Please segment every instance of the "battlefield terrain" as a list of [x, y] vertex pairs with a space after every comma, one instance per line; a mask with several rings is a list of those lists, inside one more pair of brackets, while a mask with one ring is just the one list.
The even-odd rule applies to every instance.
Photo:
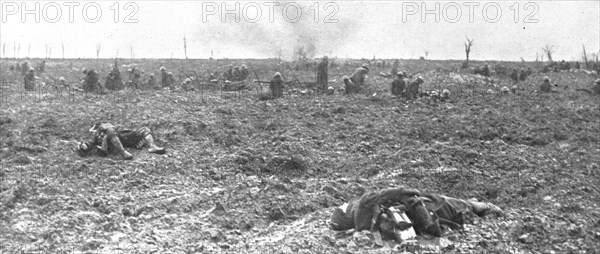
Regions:
[[[0, 63], [2, 85], [0, 115], [0, 252], [51, 253], [391, 253], [407, 251], [413, 253], [597, 253], [600, 249], [600, 98], [574, 89], [591, 87], [598, 74], [577, 70], [542, 73], [543, 63], [470, 62], [471, 68], [461, 69], [461, 61], [401, 60], [399, 69], [424, 77], [423, 91], [447, 89], [451, 92], [449, 101], [435, 102], [424, 97], [411, 103], [389, 95], [391, 79], [378, 75], [391, 69], [391, 60], [384, 69], [372, 63], [364, 93], [349, 96], [342, 94], [342, 75], [350, 75], [362, 61], [340, 62], [329, 70], [329, 84], [336, 89], [334, 96], [311, 93], [317, 75], [313, 67], [288, 70], [286, 64], [275, 60], [118, 60], [121, 77], [127, 82], [127, 68], [135, 67], [144, 71], [142, 81], [164, 65], [180, 84], [186, 77], [194, 77], [195, 91], [174, 91], [130, 88], [104, 93], [88, 93], [77, 90], [84, 68], [98, 70], [103, 83], [115, 60], [47, 60], [44, 72], [36, 73], [36, 91], [24, 91], [21, 74], [9, 69], [18, 60], [4, 58]], [[326, 224], [334, 208], [369, 191], [402, 185], [461, 198], [494, 203], [503, 209], [505, 216], [478, 218], [462, 232], [454, 231], [439, 238], [421, 237], [403, 244], [387, 241], [385, 247], [374, 247], [369, 232], [334, 232]], [[132, 128], [147, 126], [152, 130], [157, 144], [168, 149], [166, 155], [149, 154], [143, 150], [127, 149], [135, 156], [130, 162], [99, 156], [80, 157], [75, 150], [79, 141], [89, 138], [88, 128], [101, 121]], [[223, 71], [230, 63], [249, 65], [250, 79], [238, 89], [225, 89], [225, 82], [209, 83], [208, 71]], [[493, 71], [490, 78], [473, 74], [473, 67], [485, 64], [501, 65], [509, 70], [531, 67], [534, 73], [519, 84], [517, 93], [501, 94], [501, 87], [515, 85], [507, 74]], [[283, 99], [265, 100], [268, 86], [251, 80], [269, 81], [277, 70], [283, 74], [287, 82]], [[555, 92], [546, 94], [535, 92], [545, 75], [551, 78]], [[58, 88], [49, 84], [62, 76], [72, 88]], [[27, 59], [32, 67], [41, 59]]]

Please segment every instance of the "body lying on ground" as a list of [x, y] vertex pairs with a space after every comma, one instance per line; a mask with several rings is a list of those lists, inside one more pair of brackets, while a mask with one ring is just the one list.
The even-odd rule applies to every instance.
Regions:
[[[491, 213], [502, 215], [502, 209], [490, 203], [479, 202], [472, 200], [465, 200], [432, 193], [422, 193], [415, 189], [404, 187], [397, 187], [379, 191], [367, 192], [358, 199], [345, 204], [335, 209], [329, 223], [331, 230], [345, 230], [354, 229], [358, 231], [367, 230], [374, 232], [380, 232], [382, 236], [394, 237], [396, 232], [404, 230], [412, 225], [417, 234], [427, 234], [439, 237], [449, 228], [456, 229], [461, 229], [471, 215], [483, 216]], [[406, 214], [410, 221], [399, 224], [388, 211], [396, 210]]]
[[577, 91], [582, 91], [586, 92], [590, 94], [600, 95], [600, 79], [597, 79], [593, 85], [593, 86], [588, 89], [584, 88], [581, 88], [575, 90]]
[[133, 158], [133, 156], [123, 148], [128, 147], [140, 149], [144, 147], [149, 147], [148, 152], [152, 153], [161, 154], [167, 153], [165, 149], [155, 145], [153, 137], [149, 128], [143, 127], [136, 130], [125, 129], [121, 129], [109, 123], [97, 123], [89, 130], [93, 132], [93, 136], [90, 140], [80, 142], [78, 148], [80, 155], [86, 155], [96, 151], [103, 155], [114, 154], [118, 156], [122, 159], [128, 160]]

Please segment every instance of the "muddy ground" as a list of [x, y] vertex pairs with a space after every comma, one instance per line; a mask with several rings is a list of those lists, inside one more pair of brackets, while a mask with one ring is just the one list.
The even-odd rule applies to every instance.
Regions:
[[[39, 95], [7, 89], [3, 93], [0, 121], [2, 166], [0, 192], [0, 249], [7, 252], [166, 253], [385, 253], [402, 251], [424, 253], [598, 253], [600, 246], [600, 99], [573, 89], [590, 86], [595, 77], [579, 73], [554, 73], [552, 77], [560, 84], [556, 93], [544, 95], [529, 93], [501, 96], [466, 90], [468, 84], [437, 82], [439, 86], [465, 86], [446, 103], [404, 102], [385, 94], [389, 81], [373, 74], [370, 80], [374, 96], [359, 95], [305, 96], [295, 92], [282, 99], [262, 101], [257, 94], [213, 91], [194, 92], [144, 91], [123, 91], [100, 95], [77, 94], [70, 100], [51, 94]], [[366, 192], [400, 185], [493, 203], [504, 209], [505, 216], [478, 219], [463, 232], [452, 232], [441, 238], [420, 237], [416, 240], [398, 244], [388, 241], [385, 247], [374, 247], [369, 234], [364, 232], [333, 232], [327, 228], [327, 221], [335, 207]], [[149, 154], [142, 150], [128, 149], [136, 157], [131, 162], [96, 156], [80, 157], [74, 150], [79, 140], [87, 138], [89, 126], [97, 121], [106, 121], [126, 127], [148, 126], [152, 129], [158, 144], [169, 149], [166, 155]], [[421, 72], [439, 80], [452, 79], [451, 71], [437, 69]], [[524, 86], [533, 87], [543, 74], [536, 73]], [[332, 74], [332, 82], [339, 88], [341, 72]], [[3, 66], [4, 80], [15, 79]], [[311, 78], [312, 73], [298, 74], [301, 79]]]

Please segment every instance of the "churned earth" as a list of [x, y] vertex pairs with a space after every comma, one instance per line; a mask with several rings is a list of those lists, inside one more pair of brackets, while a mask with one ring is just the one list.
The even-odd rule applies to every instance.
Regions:
[[[2, 162], [0, 192], [0, 249], [7, 252], [161, 253], [384, 253], [396, 252], [445, 253], [597, 253], [600, 247], [600, 99], [573, 89], [589, 86], [594, 77], [579, 73], [554, 73], [553, 79], [560, 84], [557, 94], [539, 95], [528, 91], [515, 95], [486, 94], [475, 87], [498, 88], [481, 77], [452, 71], [418, 70], [437, 86], [453, 86], [453, 99], [443, 103], [405, 103], [386, 94], [390, 80], [371, 74], [369, 95], [344, 96], [338, 92], [332, 96], [313, 96], [295, 92], [276, 100], [263, 100], [252, 90], [242, 93], [207, 90], [202, 92], [136, 91], [125, 90], [104, 95], [76, 94], [70, 101], [62, 95], [18, 92], [3, 94], [0, 121]], [[496, 204], [504, 210], [505, 216], [479, 218], [463, 232], [451, 232], [441, 238], [421, 237], [401, 244], [387, 241], [385, 247], [374, 247], [369, 232], [334, 232], [328, 229], [327, 222], [334, 208], [367, 192], [400, 185], [462, 198], [472, 198]], [[89, 126], [100, 120], [128, 127], [149, 126], [153, 131], [158, 144], [168, 149], [168, 155], [157, 155], [130, 149], [135, 158], [131, 162], [96, 156], [80, 157], [74, 150], [79, 140], [87, 138]], [[331, 74], [336, 87], [341, 87], [341, 72]], [[530, 88], [541, 79], [541, 74], [535, 74], [528, 83]], [[300, 79], [312, 79], [312, 73], [298, 73]]]

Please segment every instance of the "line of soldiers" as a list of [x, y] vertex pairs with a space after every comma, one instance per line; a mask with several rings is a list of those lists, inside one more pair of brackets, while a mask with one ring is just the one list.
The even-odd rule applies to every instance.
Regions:
[[[12, 71], [20, 72], [22, 76], [26, 75], [33, 66], [30, 67], [28, 62], [23, 62], [22, 64], [18, 63], [15, 64], [17, 65], [12, 65], [8, 68]], [[34, 69], [40, 73], [44, 72], [45, 70], [46, 61], [45, 59], [38, 63], [37, 64]]]
[[[136, 67], [127, 70], [129, 77], [128, 85], [137, 88], [143, 87], [156, 89], [167, 88], [173, 90], [182, 89], [188, 91], [194, 90], [193, 82], [195, 78], [190, 76], [184, 80], [179, 87], [174, 86], [176, 82], [172, 72], [167, 71], [166, 67], [160, 66], [161, 79], [158, 83], [155, 76], [152, 72], [146, 82], [141, 82], [142, 72]], [[426, 96], [444, 101], [449, 98], [450, 92], [445, 89], [441, 91], [432, 91], [428, 93], [419, 94], [419, 87], [426, 82], [423, 77], [419, 76], [413, 81], [409, 81], [406, 71], [399, 71], [391, 85], [391, 94], [409, 100], [414, 100], [421, 96]], [[84, 69], [85, 76], [82, 81], [82, 90], [105, 93], [105, 89], [118, 90], [125, 88], [117, 63], [115, 62], [103, 85], [100, 81], [98, 71]], [[365, 86], [365, 81], [369, 71], [369, 65], [365, 63], [355, 70], [351, 76], [343, 76], [345, 94], [352, 94], [361, 92]], [[328, 85], [328, 75], [329, 61], [326, 55], [317, 66], [317, 90], [326, 94], [334, 94], [334, 88]], [[247, 66], [242, 64], [241, 69], [229, 64], [229, 70], [223, 73], [223, 77], [228, 80], [244, 80], [248, 78], [249, 72]], [[284, 84], [281, 73], [277, 72], [269, 83], [271, 98], [279, 98], [283, 96]], [[25, 89], [31, 91], [35, 89], [35, 68], [29, 68], [24, 78]], [[532, 74], [531, 67], [526, 70], [522, 68], [519, 74], [515, 68], [510, 76], [515, 82], [522, 81]], [[552, 92], [549, 78], [545, 76], [544, 83], [538, 88], [541, 93]], [[490, 68], [486, 65], [482, 68], [475, 69], [478, 74], [487, 75]], [[516, 93], [516, 85], [509, 89], [503, 87], [500, 92], [505, 93], [511, 92]], [[393, 68], [397, 68], [399, 64], [397, 60], [393, 62]], [[215, 75], [209, 72], [211, 76], [211, 83]], [[27, 61], [20, 66], [28, 66]]]
[[[147, 89], [159, 89], [168, 88], [171, 90], [175, 90], [182, 89], [188, 91], [194, 90], [192, 83], [197, 78], [191, 77], [187, 77], [179, 86], [176, 86], [176, 80], [172, 72], [168, 71], [164, 66], [159, 67], [160, 76], [160, 80], [158, 80], [154, 73], [150, 73], [148, 78], [144, 83], [142, 80], [142, 71], [135, 67], [133, 67], [127, 70], [129, 78], [128, 82], [124, 82], [116, 62], [115, 63], [108, 75], [104, 84], [101, 84], [99, 80], [99, 73], [92, 69], [88, 70], [84, 68], [83, 72], [86, 76], [82, 79], [82, 89], [85, 91], [105, 91], [105, 89], [115, 90], [119, 90], [130, 86], [138, 89], [143, 87]], [[250, 76], [249, 71], [246, 65], [242, 65], [241, 68], [231, 65], [229, 70], [223, 73], [223, 78], [227, 81], [244, 81]], [[211, 81], [216, 79], [215, 73], [209, 72]]]
[[237, 66], [229, 65], [229, 67], [227, 71], [223, 73], [223, 77], [225, 80], [234, 81], [242, 81], [246, 80], [249, 76], [249, 71], [246, 65], [242, 63], [241, 67]]
[[[364, 87], [365, 80], [369, 71], [368, 64], [363, 64], [353, 72], [350, 77], [346, 76], [343, 76], [344, 88], [346, 94], [350, 94], [359, 93]], [[317, 86], [316, 88], [318, 93], [324, 93], [331, 96], [334, 92], [333, 86], [328, 86], [328, 76], [329, 60], [326, 55], [317, 66]], [[283, 96], [283, 91], [284, 87], [281, 73], [277, 72], [269, 83], [270, 94], [272, 98], [279, 98]]]
[[[419, 90], [421, 85], [425, 83], [425, 81], [423, 77], [419, 75], [415, 80], [411, 82], [408, 78], [408, 74], [404, 71], [397, 72], [397, 78], [392, 81], [391, 88], [391, 94], [398, 97], [404, 98], [408, 100], [415, 100], [419, 95]], [[448, 99], [450, 92], [447, 90], [445, 88], [441, 95], [439, 95], [437, 91], [432, 91], [432, 93], [426, 95], [436, 98], [439, 96], [441, 96], [442, 101]]]
[[531, 68], [529, 66], [526, 71], [524, 68], [519, 69], [521, 70], [520, 71], [519, 73], [516, 68], [513, 68], [511, 75], [510, 73], [510, 78], [515, 82], [513, 83], [517, 83], [520, 81], [524, 81], [528, 78], [527, 77], [531, 76], [533, 72]]
[[[164, 88], [175, 89], [176, 81], [172, 72], [168, 71], [163, 65], [159, 69], [161, 78], [159, 83], [154, 73], [150, 73], [148, 78], [145, 83], [142, 80], [142, 73], [140, 69], [133, 67], [127, 70], [129, 76], [129, 80], [127, 83], [123, 82], [120, 72], [115, 62], [115, 64], [107, 76], [104, 85], [100, 81], [98, 72], [92, 69], [88, 70], [84, 68], [83, 73], [86, 75], [82, 82], [82, 89], [87, 92], [95, 91], [99, 91], [103, 92], [107, 89], [114, 90], [120, 90], [128, 86], [138, 89], [144, 87], [148, 89], [160, 89]], [[182, 84], [182, 88], [187, 90], [192, 88], [190, 78], [187, 78]]]

